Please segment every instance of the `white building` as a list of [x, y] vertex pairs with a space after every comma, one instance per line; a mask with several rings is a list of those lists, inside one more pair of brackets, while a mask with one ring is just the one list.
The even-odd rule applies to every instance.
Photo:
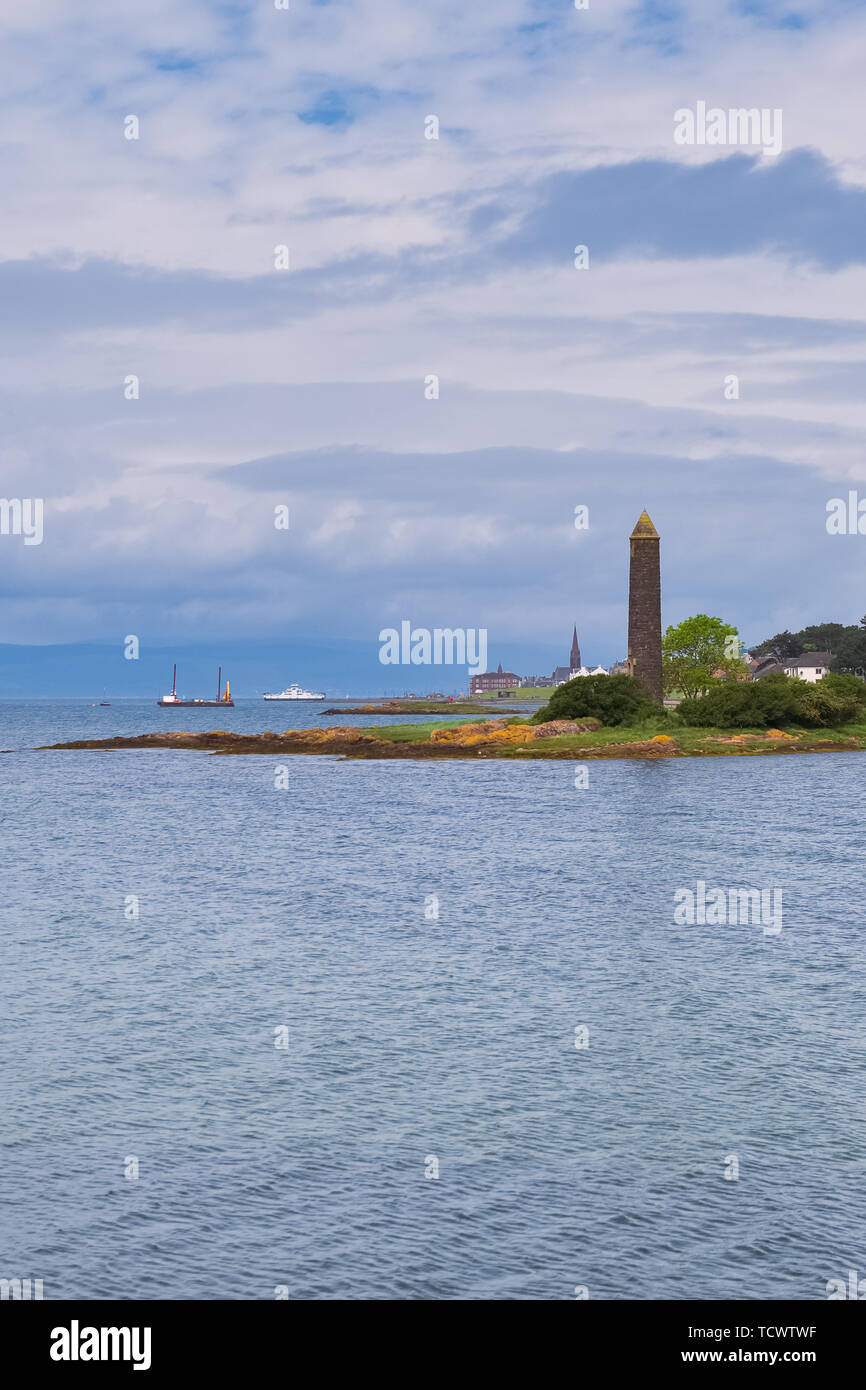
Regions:
[[[592, 668], [581, 666], [580, 668], [569, 671], [567, 675], [562, 676], [556, 680], [555, 684], [564, 684], [568, 680], [583, 677], [609, 674], [606, 668], [599, 666]], [[559, 670], [554, 674], [559, 676]]]
[[831, 668], [832, 654], [825, 653], [804, 653], [781, 663], [781, 668], [786, 675], [812, 683], [816, 683], [829, 673]]

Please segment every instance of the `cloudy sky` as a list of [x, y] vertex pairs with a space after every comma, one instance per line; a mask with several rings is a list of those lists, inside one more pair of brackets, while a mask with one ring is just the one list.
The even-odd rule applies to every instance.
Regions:
[[[131, 632], [154, 644], [310, 634], [370, 640], [386, 625], [487, 627], [493, 664], [497, 642], [566, 641], [576, 620], [586, 660], [607, 662], [626, 653], [627, 534], [645, 506], [662, 534], [664, 623], [704, 610], [736, 623], [747, 641], [820, 620], [858, 621], [866, 609], [866, 536], [827, 536], [826, 501], [866, 485], [866, 158], [862, 101], [866, 22], [861, 5], [843, 0], [591, 1], [586, 11], [565, 0], [293, 0], [287, 12], [270, 1], [150, 0], [147, 5], [31, 0], [3, 13], [0, 143], [4, 200], [0, 254], [2, 496], [45, 498], [44, 543], [0, 535], [0, 643], [112, 642]], [[676, 144], [674, 112], [700, 103], [782, 112], [783, 147]], [[290, 506], [290, 530], [274, 528], [277, 505]], [[578, 504], [589, 506], [589, 529], [573, 528]], [[589, 247], [589, 268], [574, 268], [577, 244]], [[276, 246], [288, 246], [289, 269], [275, 268]], [[439, 399], [427, 399], [424, 380], [437, 376]], [[739, 399], [725, 399], [729, 376], [739, 378]], [[138, 377], [139, 399], [125, 398], [128, 377]]]

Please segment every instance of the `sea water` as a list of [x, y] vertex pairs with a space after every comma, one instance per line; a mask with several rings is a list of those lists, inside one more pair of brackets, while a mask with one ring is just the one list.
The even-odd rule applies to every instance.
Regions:
[[[173, 727], [256, 730], [380, 721], [352, 715], [323, 720], [320, 706], [240, 702], [233, 711], [161, 711], [148, 702], [0, 704], [2, 800], [0, 1277], [42, 1279], [45, 1298], [825, 1299], [828, 1281], [866, 1270], [865, 984], [863, 754], [598, 762], [576, 777], [577, 761], [345, 761], [333, 757], [217, 756], [179, 751], [33, 752], [35, 743]], [[759, 923], [677, 925], [675, 895], [700, 883], [781, 892], [781, 931], [768, 935]]]

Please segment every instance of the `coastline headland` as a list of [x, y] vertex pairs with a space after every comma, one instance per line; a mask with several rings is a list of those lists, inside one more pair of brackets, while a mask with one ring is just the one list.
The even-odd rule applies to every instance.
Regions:
[[489, 720], [479, 723], [456, 723], [452, 725], [403, 724], [376, 728], [352, 726], [246, 734], [226, 730], [153, 732], [140, 735], [44, 745], [37, 751], [60, 750], [108, 751], [163, 750], [196, 751], [222, 755], [336, 755], [342, 758], [424, 760], [480, 758], [532, 760], [649, 759], [719, 756], [745, 756], [866, 750], [866, 726], [839, 730], [770, 730], [747, 732], [699, 729], [677, 730], [677, 735], [651, 734], [645, 729], [603, 728], [595, 721], [555, 721], [530, 727], [521, 721]]

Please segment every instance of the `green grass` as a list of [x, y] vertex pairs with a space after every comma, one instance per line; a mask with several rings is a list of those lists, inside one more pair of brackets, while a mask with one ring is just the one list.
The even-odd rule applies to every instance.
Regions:
[[[766, 740], [766, 729], [741, 729], [695, 728], [680, 726], [674, 722], [650, 721], [639, 725], [603, 729], [594, 733], [568, 736], [542, 741], [554, 748], [590, 749], [651, 740], [657, 733], [664, 733], [673, 738], [684, 754], [702, 751], [702, 745], [707, 744], [706, 751], [732, 753], [747, 749], [748, 745], [712, 743], [714, 739], [729, 738], [735, 735], [751, 735], [761, 739], [761, 748], [782, 741]], [[807, 728], [800, 726], [782, 726], [782, 732], [794, 735], [798, 741], [806, 745], [817, 743], [835, 743], [841, 746], [855, 737], [866, 749], [866, 725], [852, 725], [835, 729]]]
[[501, 703], [498, 698], [496, 692], [482, 692], [471, 698], [476, 701], [482, 701], [494, 705], [512, 700], [524, 700], [534, 702], [546, 702], [553, 692], [554, 687], [541, 687], [539, 688], [517, 688], [504, 692]]
[[[685, 753], [700, 751], [703, 744], [708, 743], [707, 751], [736, 752], [749, 745], [718, 745], [707, 741], [737, 735], [752, 735], [762, 739], [762, 747], [767, 746], [766, 729], [743, 729], [697, 728], [679, 724], [675, 716], [661, 715], [635, 725], [604, 728], [595, 732], [562, 736], [502, 750], [502, 756], [523, 758], [542, 755], [545, 749], [591, 750], [620, 744], [646, 742], [661, 732], [670, 736]], [[464, 718], [414, 724], [402, 724], [367, 730], [383, 740], [397, 742], [427, 741], [432, 730], [481, 722], [476, 719]], [[831, 729], [813, 728], [791, 725], [781, 726], [783, 732], [792, 734], [802, 743], [837, 743], [841, 746], [851, 739], [858, 739], [866, 749], [866, 723]], [[527, 751], [518, 751], [521, 746]]]

